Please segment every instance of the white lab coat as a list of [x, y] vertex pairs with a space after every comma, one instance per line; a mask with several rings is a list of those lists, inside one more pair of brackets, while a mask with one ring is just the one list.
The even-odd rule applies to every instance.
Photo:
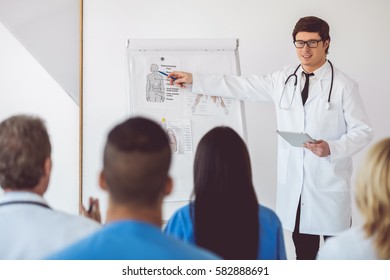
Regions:
[[[46, 201], [39, 195], [29, 192], [15, 192], [6, 192], [0, 199], [0, 259], [41, 259], [71, 244], [101, 228], [101, 225], [88, 218], [67, 214], [40, 206], [41, 205], [19, 203], [22, 202], [39, 203], [43, 205], [47, 205]], [[6, 204], [11, 202], [19, 202], [16, 204]]]
[[285, 229], [293, 231], [295, 223], [298, 202], [301, 195], [301, 206], [300, 233], [323, 235], [334, 235], [350, 227], [351, 219], [351, 204], [350, 185], [352, 170], [352, 156], [366, 146], [371, 140], [373, 136], [359, 93], [357, 84], [338, 69], [334, 68], [334, 79], [329, 110], [325, 109], [331, 82], [331, 69], [329, 63], [325, 63], [321, 68], [314, 72], [316, 81], [310, 89], [307, 101], [303, 107], [300, 91], [304, 87], [301, 78], [302, 68], [297, 70], [298, 84], [293, 98], [294, 85], [293, 78], [288, 82], [282, 101], [282, 108], [287, 108], [292, 97], [293, 101], [289, 110], [284, 110], [279, 107], [279, 102], [282, 95], [284, 84], [288, 76], [293, 73], [296, 67], [286, 67], [279, 71], [265, 76], [253, 76], [246, 78], [228, 75], [223, 76], [194, 74], [192, 92], [216, 95], [248, 101], [274, 101], [277, 117], [277, 129], [286, 131], [307, 132], [315, 139], [322, 139], [328, 142], [330, 149], [331, 155], [327, 157], [318, 157], [309, 150], [292, 146], [279, 136], [278, 143], [277, 196], [276, 211], [280, 218]]

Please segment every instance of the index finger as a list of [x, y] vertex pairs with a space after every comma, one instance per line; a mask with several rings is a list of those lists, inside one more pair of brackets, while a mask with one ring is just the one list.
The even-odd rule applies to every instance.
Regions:
[[170, 78], [173, 76], [177, 75], [177, 71], [172, 71], [174, 72], [170, 72], [167, 77]]
[[[180, 78], [175, 80], [174, 79], [174, 83], [180, 87], [183, 88], [187, 87], [185, 86], [186, 80], [185, 78]], [[172, 80], [171, 82], [173, 82]]]
[[304, 147], [309, 148], [307, 149], [311, 149], [314, 148], [316, 144], [311, 142], [306, 142], [305, 144], [304, 142]]
[[172, 84], [177, 81], [177, 79], [179, 76], [179, 72], [175, 71], [174, 71], [170, 73], [169, 73], [167, 77], [169, 80], [170, 78], [170, 85], [174, 85]]

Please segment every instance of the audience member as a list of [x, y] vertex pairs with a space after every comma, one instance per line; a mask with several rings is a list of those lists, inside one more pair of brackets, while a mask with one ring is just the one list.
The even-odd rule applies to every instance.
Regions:
[[357, 182], [355, 194], [357, 205], [362, 215], [364, 221], [362, 226], [352, 228], [340, 234], [339, 236], [328, 239], [318, 253], [317, 259], [344, 259], [355, 260], [359, 259], [364, 260], [385, 259], [390, 260], [390, 138], [386, 138], [376, 144], [369, 150], [357, 176]]
[[0, 199], [0, 259], [38, 259], [63, 248], [100, 228], [99, 224], [89, 219], [83, 217], [70, 215], [54, 210], [49, 206], [43, 197], [48, 187], [52, 168], [51, 153], [51, 145], [48, 133], [43, 121], [39, 118], [25, 115], [18, 115], [9, 118], [0, 123], [0, 184], [5, 193]]
[[109, 193], [109, 202], [106, 225], [99, 231], [50, 257], [48, 259], [136, 259], [140, 260], [153, 259], [219, 259], [216, 255], [187, 244], [175, 238], [164, 235], [161, 231], [162, 221], [162, 206], [163, 198], [171, 192], [172, 186], [172, 180], [168, 175], [171, 159], [171, 152], [167, 135], [157, 123], [143, 118], [131, 118], [116, 126], [110, 131], [104, 151], [103, 169], [100, 175], [100, 186]]
[[194, 165], [194, 201], [178, 210], [169, 221], [164, 230], [168, 234], [175, 236], [186, 241], [207, 249], [221, 256], [225, 259], [286, 259], [285, 246], [281, 224], [276, 214], [269, 208], [259, 205], [252, 181], [250, 158], [247, 148], [244, 142], [234, 130], [228, 127], [216, 127], [207, 133], [201, 140], [197, 148]]

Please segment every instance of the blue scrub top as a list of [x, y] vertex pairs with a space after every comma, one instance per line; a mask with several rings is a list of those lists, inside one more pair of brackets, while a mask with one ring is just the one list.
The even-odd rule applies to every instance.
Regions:
[[[286, 253], [282, 227], [279, 219], [274, 211], [266, 207], [259, 205], [259, 239], [258, 260], [286, 260]], [[164, 230], [164, 233], [178, 237], [180, 239], [192, 244], [195, 244], [194, 230], [193, 223], [190, 214], [190, 204], [178, 209], [168, 222]]]
[[145, 222], [130, 220], [123, 220], [110, 223], [106, 225], [100, 230], [88, 237], [63, 250], [48, 257], [47, 259], [66, 260], [162, 260], [192, 260], [221, 259], [214, 254], [206, 250], [201, 249], [169, 236], [164, 235], [158, 227]]

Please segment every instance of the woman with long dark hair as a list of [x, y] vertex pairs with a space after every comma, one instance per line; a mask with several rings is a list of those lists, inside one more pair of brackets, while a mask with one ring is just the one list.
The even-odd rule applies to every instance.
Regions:
[[169, 221], [164, 230], [168, 234], [174, 235], [186, 241], [207, 249], [219, 255], [225, 259], [286, 259], [285, 248], [281, 223], [274, 212], [258, 203], [252, 180], [252, 176], [250, 158], [246, 145], [239, 135], [232, 129], [228, 127], [216, 127], [204, 135], [197, 148], [194, 165], [194, 186], [193, 201], [188, 205], [178, 210]]

